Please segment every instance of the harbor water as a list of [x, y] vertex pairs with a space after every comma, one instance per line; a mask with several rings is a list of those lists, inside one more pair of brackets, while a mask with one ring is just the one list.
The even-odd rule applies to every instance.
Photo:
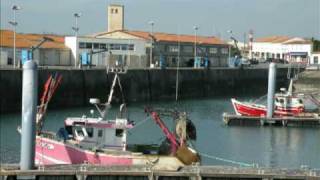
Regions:
[[[193, 144], [198, 151], [202, 154], [202, 165], [217, 165], [244, 166], [254, 164], [263, 167], [300, 168], [301, 166], [320, 169], [320, 129], [317, 127], [281, 127], [267, 126], [261, 127], [225, 126], [222, 122], [222, 112], [234, 112], [229, 97], [223, 98], [189, 100], [183, 100], [178, 103], [174, 101], [157, 102], [150, 104], [154, 107], [173, 109], [175, 108], [188, 113], [190, 119], [195, 123], [197, 130], [197, 139]], [[128, 105], [129, 119], [134, 121], [138, 125], [128, 132], [128, 143], [159, 144], [164, 138], [164, 136], [159, 128], [150, 117], [145, 114], [144, 109], [147, 103], [133, 103]], [[19, 112], [16, 114], [0, 115], [0, 163], [19, 163], [20, 149], [20, 137], [17, 131], [17, 126], [21, 125], [21, 116]], [[56, 132], [63, 124], [65, 117], [88, 116], [97, 116], [97, 110], [93, 115], [90, 111], [93, 107], [78, 108], [74, 109], [52, 110], [49, 108], [44, 129]], [[115, 117], [119, 107], [115, 104], [110, 111], [109, 117]], [[163, 119], [172, 130], [173, 124], [171, 118], [167, 117]], [[252, 100], [255, 98], [243, 97], [240, 100]]]

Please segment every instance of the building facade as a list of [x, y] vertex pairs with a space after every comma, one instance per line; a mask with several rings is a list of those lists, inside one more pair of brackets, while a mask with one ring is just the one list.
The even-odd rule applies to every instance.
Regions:
[[[16, 33], [16, 66], [21, 67], [22, 61], [22, 57], [21, 52], [25, 50], [30, 50], [32, 46], [34, 47], [38, 45], [42, 41], [45, 36], [53, 40], [52, 42], [46, 42], [38, 49], [33, 52], [33, 59], [37, 62], [39, 66], [67, 66], [71, 65], [70, 54], [71, 51], [64, 44], [64, 37], [62, 36], [53, 35], [31, 34], [26, 34]], [[0, 50], [1, 57], [0, 62], [0, 66], [5, 67], [13, 67], [14, 61], [14, 44], [13, 31], [9, 30], [0, 30], [1, 35]]]
[[309, 40], [301, 38], [296, 37], [294, 38], [283, 36], [270, 36], [272, 37], [257, 38], [252, 44], [252, 49], [253, 57], [262, 60], [275, 59], [284, 60], [288, 62], [293, 62], [308, 63], [310, 59], [312, 50], [312, 42]]
[[95, 34], [94, 37], [98, 38], [123, 39], [140, 40], [144, 42], [146, 51], [145, 54], [148, 60], [147, 67], [155, 67], [163, 65], [167, 67], [177, 67], [179, 62], [179, 67], [194, 67], [195, 58], [200, 61], [200, 66], [204, 66], [206, 61], [207, 66], [214, 67], [223, 67], [228, 65], [228, 45], [219, 39], [215, 37], [209, 37], [189, 35], [181, 35], [155, 32], [151, 34], [150, 32], [140, 31], [119, 30], [111, 32], [104, 32]]
[[[119, 65], [123, 66], [127, 68], [141, 68], [146, 67], [146, 53], [145, 46], [144, 42], [138, 39], [121, 39], [99, 38], [86, 36], [78, 37], [73, 36], [65, 37], [65, 45], [71, 49], [72, 55], [71, 61], [75, 62], [75, 66], [84, 65], [89, 65], [95, 67], [113, 67]], [[89, 61], [87, 62], [84, 61], [84, 56], [88, 56]]]

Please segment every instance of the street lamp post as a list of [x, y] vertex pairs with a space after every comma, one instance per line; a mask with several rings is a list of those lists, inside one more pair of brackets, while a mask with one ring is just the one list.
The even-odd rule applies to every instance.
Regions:
[[196, 63], [197, 53], [197, 30], [200, 28], [197, 26], [192, 27], [194, 28], [194, 60]]
[[[228, 60], [229, 64], [231, 60], [231, 46], [232, 45], [228, 44]], [[231, 38], [233, 36], [232, 32], [233, 34], [232, 30], [230, 30], [227, 31], [230, 35]]]
[[16, 5], [14, 5], [12, 6], [13, 14], [13, 21], [9, 21], [9, 23], [13, 26], [14, 30], [13, 35], [14, 40], [13, 45], [14, 43], [13, 47], [14, 45], [13, 50], [13, 66], [15, 69], [16, 65], [16, 27], [18, 24], [16, 21], [16, 11], [21, 9], [22, 8]]
[[151, 33], [150, 31], [151, 36], [151, 40], [150, 55], [150, 67], [151, 67], [153, 56], [153, 33], [154, 21], [149, 21], [149, 25], [151, 26]]
[[[81, 13], [74, 13], [75, 22], [75, 26], [71, 28], [73, 29], [75, 33], [76, 41], [77, 48], [76, 48], [78, 52], [78, 40], [77, 38], [79, 29], [78, 24], [78, 18], [82, 17], [81, 16]], [[75, 68], [77, 68], [78, 57], [78, 53], [77, 52], [75, 59]]]

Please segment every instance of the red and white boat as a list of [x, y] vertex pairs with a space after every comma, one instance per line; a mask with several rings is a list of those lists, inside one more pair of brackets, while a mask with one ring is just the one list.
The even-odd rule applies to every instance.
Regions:
[[[64, 122], [64, 126], [57, 133], [49, 132], [44, 132], [39, 129], [36, 139], [35, 161], [37, 165], [68, 164], [81, 164], [85, 163], [103, 165], [123, 165], [127, 166], [136, 165], [153, 165], [154, 168], [163, 169], [175, 169], [182, 166], [191, 164], [200, 161], [199, 157], [196, 151], [188, 146], [188, 139], [177, 132], [176, 133], [170, 132], [161, 119], [156, 111], [148, 110], [152, 118], [159, 126], [165, 135], [167, 143], [161, 145], [131, 145], [127, 143], [127, 132], [134, 127], [134, 123], [128, 120], [126, 116], [126, 109], [124, 103], [120, 107], [120, 112], [114, 120], [108, 120], [105, 118], [108, 113], [112, 97], [114, 87], [117, 81], [121, 89], [120, 81], [116, 73], [109, 96], [108, 102], [101, 105], [99, 99], [90, 99], [90, 103], [94, 104], [101, 115], [97, 118], [80, 117], [73, 117], [67, 118]], [[187, 123], [178, 123], [182, 134], [188, 133], [188, 127], [184, 127]], [[187, 118], [179, 118], [177, 122], [183, 119], [187, 122]], [[99, 108], [103, 106], [105, 108]]]
[[[292, 83], [290, 83], [289, 89], [290, 90], [286, 91], [285, 88], [281, 88], [281, 92], [275, 94], [274, 112], [274, 116], [294, 116], [298, 115], [303, 112], [304, 112], [304, 108], [303, 99], [300, 97], [293, 95], [292, 90]], [[267, 112], [267, 107], [264, 105], [248, 102], [241, 102], [233, 98], [232, 97], [231, 101], [235, 111], [237, 115], [250, 116], [258, 117], [262, 117], [266, 116]]]

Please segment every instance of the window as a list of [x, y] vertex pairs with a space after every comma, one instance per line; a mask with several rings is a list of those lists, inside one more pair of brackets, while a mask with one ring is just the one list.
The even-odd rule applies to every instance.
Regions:
[[193, 52], [193, 47], [191, 46], [183, 46], [183, 51], [185, 52], [189, 52], [189, 53]]
[[112, 15], [114, 13], [114, 9], [112, 7], [111, 12]]
[[92, 138], [93, 136], [93, 128], [86, 128], [86, 129], [88, 136], [88, 137]]
[[103, 135], [103, 130], [99, 129], [101, 130], [98, 130], [98, 137], [102, 137]]
[[178, 52], [179, 50], [178, 46], [169, 46], [169, 52]]
[[76, 127], [75, 131], [76, 131], [78, 136], [84, 136], [84, 134], [81, 127]]
[[212, 54], [217, 54], [218, 53], [218, 49], [216, 48], [209, 48], [209, 53]]
[[106, 46], [106, 44], [102, 43], [100, 45], [100, 49], [107, 49]]
[[85, 48], [90, 49], [92, 49], [92, 43], [86, 43], [86, 44]]
[[118, 9], [115, 9], [115, 14], [119, 13], [118, 12]]
[[197, 53], [206, 53], [206, 47], [201, 47], [197, 46]]
[[121, 50], [128, 50], [128, 44], [122, 44], [121, 46]]
[[221, 48], [221, 53], [224, 54], [228, 54], [228, 48]]
[[129, 49], [130, 50], [134, 50], [134, 45], [133, 44], [129, 44], [128, 50]]
[[116, 129], [116, 133], [115, 131], [116, 135], [115, 133], [116, 137], [122, 137], [124, 132], [124, 130], [122, 129]]
[[113, 50], [120, 50], [120, 45], [118, 44], [110, 44], [110, 49]]
[[312, 63], [316, 64], [319, 64], [319, 60], [317, 56], [314, 57], [314, 62]]
[[172, 57], [172, 64], [176, 65], [177, 63], [177, 61], [175, 57]]
[[86, 48], [86, 43], [82, 42], [79, 43], [79, 48], [81, 49]]
[[94, 49], [99, 49], [99, 43], [94, 43], [93, 46]]

